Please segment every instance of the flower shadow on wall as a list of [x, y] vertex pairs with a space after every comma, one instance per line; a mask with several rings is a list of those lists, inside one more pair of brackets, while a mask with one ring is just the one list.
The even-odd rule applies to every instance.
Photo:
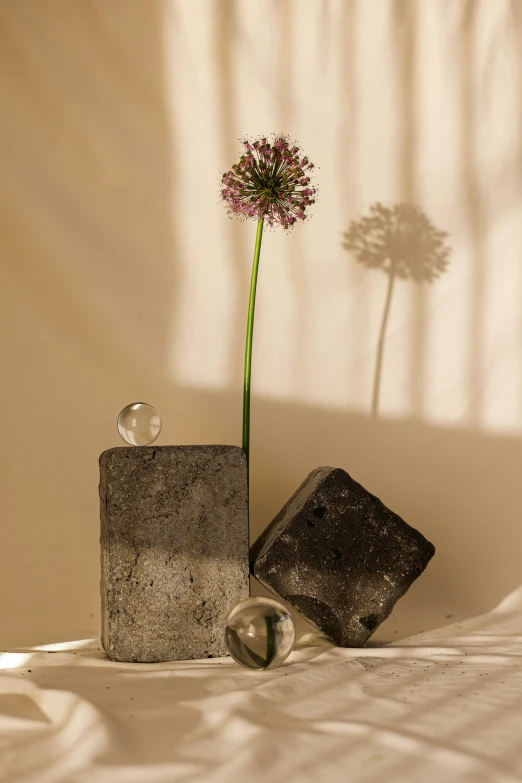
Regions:
[[370, 269], [381, 269], [388, 277], [387, 292], [379, 335], [372, 396], [372, 416], [376, 417], [378, 413], [385, 340], [395, 282], [398, 279], [432, 283], [447, 270], [451, 249], [445, 242], [448, 233], [436, 229], [426, 215], [416, 207], [405, 202], [389, 207], [377, 202], [370, 206], [368, 215], [350, 223], [349, 229], [343, 235], [343, 247], [351, 253], [357, 261]]

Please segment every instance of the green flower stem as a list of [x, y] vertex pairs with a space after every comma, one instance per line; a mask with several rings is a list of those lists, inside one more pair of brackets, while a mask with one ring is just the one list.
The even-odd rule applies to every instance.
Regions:
[[262, 219], [258, 221], [254, 254], [251, 282], [247, 326], [245, 355], [244, 376], [243, 417], [243, 434], [242, 443], [247, 459], [247, 468], [249, 464], [250, 430], [250, 396], [253, 334], [256, 290], [263, 228], [264, 221]]

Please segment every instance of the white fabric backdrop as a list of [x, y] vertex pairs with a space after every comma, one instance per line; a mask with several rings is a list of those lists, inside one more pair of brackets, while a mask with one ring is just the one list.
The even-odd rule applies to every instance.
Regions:
[[204, 783], [318, 783], [513, 783], [522, 779], [522, 689], [521, 654], [522, 595], [520, 589], [489, 614], [381, 648], [353, 650], [312, 646], [296, 651], [282, 668], [267, 672], [244, 671], [229, 659], [156, 664], [117, 664], [109, 661], [96, 642], [51, 645], [43, 649], [0, 654], [0, 782], [7, 783], [171, 783], [178, 781]]
[[[241, 135], [285, 132], [297, 139], [318, 168], [319, 197], [312, 220], [290, 234], [266, 234], [262, 253], [254, 353], [251, 516], [254, 537], [311, 469], [325, 463], [344, 467], [437, 545], [437, 556], [379, 634], [393, 639], [489, 609], [520, 584], [520, 442], [522, 423], [521, 309], [522, 258], [522, 2], [518, 0], [209, 0], [0, 0], [0, 223], [2, 279], [0, 301], [2, 448], [0, 608], [2, 647], [97, 636], [99, 627], [97, 458], [101, 450], [118, 444], [114, 419], [124, 404], [141, 398], [157, 406], [165, 419], [160, 443], [239, 443], [244, 326], [255, 225], [230, 222], [218, 200], [218, 178], [236, 159]], [[386, 290], [386, 275], [363, 268], [342, 247], [343, 232], [374, 203], [414, 202], [447, 237], [452, 251], [448, 271], [432, 284], [396, 283], [386, 336], [378, 417], [370, 415], [377, 346]]]

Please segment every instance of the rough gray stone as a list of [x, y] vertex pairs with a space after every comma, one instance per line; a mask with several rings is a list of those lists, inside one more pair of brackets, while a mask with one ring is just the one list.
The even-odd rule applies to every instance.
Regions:
[[243, 449], [231, 446], [151, 446], [109, 449], [100, 456], [102, 638], [102, 643], [110, 658], [117, 661], [152, 662], [225, 656], [224, 629], [227, 616], [235, 604], [249, 596], [248, 550], [248, 508], [246, 458]]
[[251, 571], [261, 583], [288, 602], [303, 616], [339, 646], [363, 647], [376, 628], [390, 615], [395, 604], [424, 570], [435, 551], [434, 546], [340, 468], [320, 467], [312, 472], [252, 547], [250, 557]]

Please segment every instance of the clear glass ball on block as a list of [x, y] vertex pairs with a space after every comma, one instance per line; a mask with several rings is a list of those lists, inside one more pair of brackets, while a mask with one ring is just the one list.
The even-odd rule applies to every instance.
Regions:
[[235, 606], [228, 617], [225, 630], [225, 643], [232, 658], [239, 664], [247, 668], [261, 670], [276, 668], [284, 662], [292, 650], [295, 638], [295, 627], [291, 615], [283, 605], [275, 600], [263, 597], [247, 598]]
[[137, 402], [126, 406], [120, 413], [118, 417], [117, 424], [118, 431], [122, 439], [131, 446], [144, 446], [149, 445], [155, 441], [160, 433], [162, 425], [161, 417], [154, 407], [146, 403], [141, 402]]

